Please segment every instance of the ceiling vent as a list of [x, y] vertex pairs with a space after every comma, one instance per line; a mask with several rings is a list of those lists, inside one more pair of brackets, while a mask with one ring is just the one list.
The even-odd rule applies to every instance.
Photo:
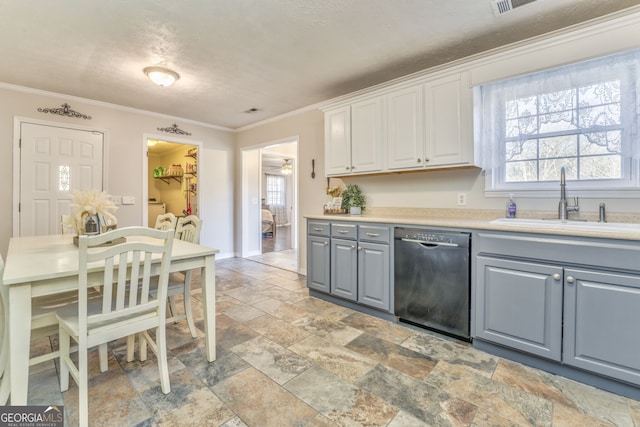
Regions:
[[495, 16], [499, 16], [509, 12], [519, 7], [535, 1], [537, 0], [494, 0], [490, 3]]

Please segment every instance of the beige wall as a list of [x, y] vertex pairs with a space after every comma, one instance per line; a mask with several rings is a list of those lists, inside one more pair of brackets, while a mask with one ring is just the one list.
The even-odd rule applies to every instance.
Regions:
[[[220, 249], [221, 256], [233, 254], [233, 171], [229, 164], [233, 162], [234, 154], [232, 133], [186, 122], [176, 118], [145, 113], [140, 111], [50, 94], [27, 90], [7, 85], [0, 85], [0, 165], [4, 177], [0, 184], [0, 200], [4, 200], [0, 212], [0, 253], [5, 256], [12, 231], [13, 213], [13, 194], [14, 166], [13, 162], [14, 142], [14, 117], [32, 118], [41, 121], [94, 128], [106, 132], [106, 175], [105, 190], [112, 195], [135, 196], [135, 205], [120, 206], [116, 214], [120, 226], [142, 225], [143, 182], [146, 178], [143, 174], [146, 162], [144, 134], [163, 134], [156, 129], [178, 123], [181, 129], [191, 132], [191, 136], [181, 136], [181, 140], [203, 141], [203, 150], [199, 172], [200, 182], [207, 180], [217, 184], [205, 187], [200, 207], [204, 221], [202, 243]], [[93, 118], [89, 120], [39, 113], [38, 108], [56, 108], [67, 101], [73, 109]]]

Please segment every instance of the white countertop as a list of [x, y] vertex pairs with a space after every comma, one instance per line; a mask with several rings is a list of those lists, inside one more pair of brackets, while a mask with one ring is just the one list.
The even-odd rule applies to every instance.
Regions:
[[497, 221], [501, 216], [487, 212], [468, 211], [470, 215], [465, 215], [465, 211], [461, 210], [441, 211], [439, 216], [432, 210], [425, 210], [425, 212], [415, 212], [408, 214], [375, 213], [359, 215], [337, 214], [328, 214], [304, 215], [306, 219], [339, 222], [384, 223], [398, 225], [409, 225], [484, 230], [530, 233], [627, 240], [640, 240], [640, 223], [635, 224], [627, 223], [608, 223], [600, 225], [596, 222], [572, 221], [562, 224], [558, 221], [529, 220], [525, 218], [508, 223], [505, 218]]

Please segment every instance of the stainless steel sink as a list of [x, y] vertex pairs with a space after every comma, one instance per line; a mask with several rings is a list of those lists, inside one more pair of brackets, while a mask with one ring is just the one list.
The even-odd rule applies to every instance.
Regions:
[[591, 222], [572, 220], [546, 219], [509, 218], [508, 218], [501, 218], [491, 221], [491, 224], [501, 225], [525, 228], [560, 229], [571, 230], [598, 231], [604, 232], [608, 231], [621, 232], [636, 231], [640, 232], [640, 224], [636, 223], [623, 223], [601, 222]]

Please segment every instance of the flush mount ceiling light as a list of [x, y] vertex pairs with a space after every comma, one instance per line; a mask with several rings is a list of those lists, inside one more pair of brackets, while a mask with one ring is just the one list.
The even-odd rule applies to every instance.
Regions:
[[281, 168], [281, 174], [286, 176], [292, 174], [292, 164], [291, 164], [289, 159], [285, 159], [285, 161]]
[[175, 72], [167, 68], [156, 66], [149, 67], [145, 67], [143, 71], [148, 77], [152, 82], [160, 86], [167, 87], [174, 83], [180, 76]]

